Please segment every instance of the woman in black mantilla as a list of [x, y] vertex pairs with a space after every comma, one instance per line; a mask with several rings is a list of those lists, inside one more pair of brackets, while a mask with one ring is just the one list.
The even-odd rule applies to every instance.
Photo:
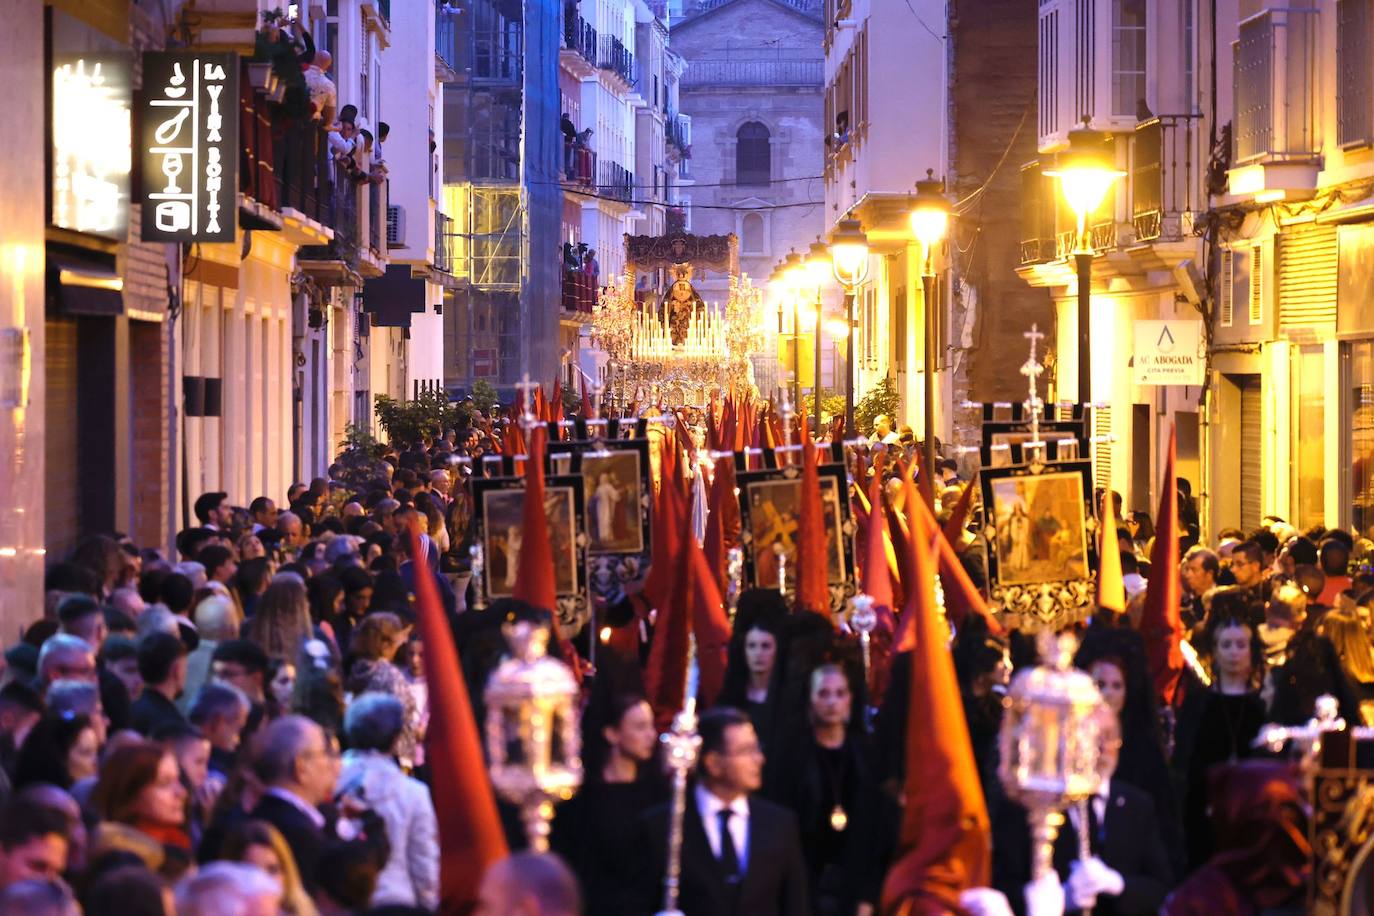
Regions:
[[782, 628], [788, 612], [785, 600], [774, 589], [748, 589], [741, 595], [735, 620], [724, 681], [717, 703], [734, 707], [748, 714], [766, 754], [770, 750], [777, 714], [777, 686], [781, 680], [782, 667], [779, 663], [782, 649]]
[[806, 728], [782, 740], [769, 757], [783, 765], [771, 767], [771, 778], [765, 786], [765, 795], [795, 811], [810, 877], [813, 912], [819, 916], [852, 915], [860, 904], [876, 904], [881, 885], [886, 837], [890, 840], [895, 824], [883, 824], [883, 814], [860, 716], [853, 715], [856, 705], [862, 708], [863, 698], [854, 689], [862, 680], [861, 672], [828, 660], [810, 671]]
[[641, 813], [667, 799], [666, 787], [653, 763], [658, 740], [650, 704], [639, 694], [620, 694], [591, 704], [583, 718], [585, 783], [573, 798], [557, 807], [550, 838], [551, 847], [567, 861], [581, 881], [588, 913], [618, 914], [635, 912], [632, 890], [638, 886], [633, 847]]

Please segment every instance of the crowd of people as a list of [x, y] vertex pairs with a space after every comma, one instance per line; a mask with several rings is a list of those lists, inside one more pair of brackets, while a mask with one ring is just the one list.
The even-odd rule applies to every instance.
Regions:
[[[481, 459], [506, 452], [507, 425], [469, 403], [466, 427], [328, 469], [330, 475], [290, 487], [282, 509], [266, 494], [236, 507], [222, 491], [200, 495], [171, 555], [116, 534], [87, 536], [47, 571], [45, 604], [4, 656], [0, 725], [0, 914], [402, 913], [440, 910], [440, 838], [427, 740], [432, 707], [449, 699], [429, 695], [414, 596], [421, 577], [436, 585], [478, 724], [484, 721], [482, 687], [504, 653], [500, 624], [515, 617], [551, 622], [549, 611], [508, 597], [480, 607], [471, 591], [471, 475], [502, 472]], [[997, 779], [1002, 700], [1013, 672], [1037, 664], [1032, 641], [975, 614], [956, 625], [949, 651], [992, 838], [991, 873], [936, 911], [1053, 913], [1090, 907], [1108, 914], [1302, 911], [1308, 862], [1300, 785], [1292, 770], [1253, 747], [1264, 723], [1305, 723], [1318, 696], [1334, 696], [1346, 721], [1374, 724], [1374, 544], [1339, 530], [1298, 529], [1274, 517], [1249, 533], [1227, 528], [1205, 544], [1186, 482], [1179, 481], [1177, 554], [1160, 566], [1150, 516], [1137, 512], [1116, 533], [1128, 603], [1121, 613], [1099, 608], [1083, 626], [1075, 664], [1092, 677], [1119, 723], [1115, 768], [1082, 822], [1070, 815], [1054, 849], [1058, 878], [1033, 882], [1027, 816]], [[701, 717], [699, 762], [687, 800], [681, 855], [681, 907], [686, 914], [865, 914], [883, 911], [888, 868], [902, 856], [912, 651], [894, 645], [885, 678], [868, 675], [856, 635], [768, 588], [740, 595], [719, 693]], [[668, 854], [670, 788], [659, 738], [669, 712], [652, 703], [655, 608], [646, 607], [641, 577], [598, 599], [598, 623], [550, 650], [588, 673], [581, 702], [585, 783], [554, 815], [551, 856], [519, 853], [488, 869], [480, 891], [483, 913], [653, 913], [660, 908]], [[1173, 577], [1188, 665], [1163, 678], [1146, 597]], [[987, 559], [975, 502], [950, 539], [964, 573], [978, 590], [987, 589]], [[935, 502], [941, 522], [962, 511], [957, 462], [940, 463]], [[862, 454], [909, 458], [913, 445], [882, 416]], [[856, 467], [855, 493], [901, 489], [904, 460], [880, 468], [888, 486], [869, 487], [867, 461]], [[526, 845], [517, 812], [500, 807], [510, 849]], [[1091, 855], [1080, 859], [1077, 835], [1087, 829]]]

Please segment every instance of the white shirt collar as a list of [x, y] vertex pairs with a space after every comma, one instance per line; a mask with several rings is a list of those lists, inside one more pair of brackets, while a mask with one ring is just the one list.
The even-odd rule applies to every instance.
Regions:
[[696, 800], [699, 813], [704, 821], [708, 820], [714, 823], [718, 818], [720, 812], [728, 808], [735, 815], [747, 819], [749, 815], [748, 797], [743, 795], [738, 797], [728, 805], [698, 782], [695, 788]]
[[299, 796], [284, 788], [273, 786], [266, 789], [266, 794], [276, 797], [290, 804], [306, 815], [317, 829], [323, 830], [327, 821], [317, 807], [311, 805]]

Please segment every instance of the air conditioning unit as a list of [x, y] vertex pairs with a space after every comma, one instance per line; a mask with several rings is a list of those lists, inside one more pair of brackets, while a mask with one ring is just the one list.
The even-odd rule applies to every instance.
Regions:
[[386, 235], [388, 248], [407, 248], [405, 241], [406, 231], [406, 218], [405, 209], [398, 205], [388, 205], [387, 210], [387, 226]]

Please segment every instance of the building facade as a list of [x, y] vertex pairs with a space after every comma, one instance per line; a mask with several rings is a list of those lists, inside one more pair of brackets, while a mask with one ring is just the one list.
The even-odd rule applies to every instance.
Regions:
[[[1094, 431], [1101, 441], [1093, 448], [1097, 483], [1123, 494], [1125, 510], [1155, 512], [1161, 457], [1172, 428], [1177, 430], [1178, 474], [1201, 496], [1208, 485], [1204, 472], [1205, 428], [1202, 377], [1190, 385], [1141, 384], [1135, 371], [1135, 359], [1154, 342], [1142, 321], [1170, 321], [1173, 331], [1200, 331], [1213, 296], [1208, 286], [1216, 260], [1203, 227], [1216, 217], [1216, 198], [1209, 195], [1209, 152], [1231, 118], [1230, 84], [1219, 63], [1214, 74], [1203, 67], [1214, 41], [1221, 61], [1231, 40], [1205, 27], [1207, 5], [1194, 0], [1151, 4], [1141, 0], [1046, 1], [1038, 9], [1037, 101], [1033, 126], [1040, 157], [1021, 165], [1023, 224], [1018, 273], [1032, 287], [1049, 291], [1055, 309], [1047, 399], [1095, 402]], [[1091, 392], [1078, 391], [1078, 286], [1074, 262], [1076, 222], [1049, 170], [1083, 119], [1107, 136], [1108, 152], [1123, 175], [1086, 223], [1094, 256], [1091, 275]], [[1234, 491], [1240, 468], [1224, 485]]]
[[[947, 174], [946, 40], [927, 26], [944, 27], [944, 3], [921, 1], [912, 10], [875, 0], [827, 0], [825, 22], [825, 210], [827, 234], [833, 233], [840, 220], [858, 218], [868, 238], [871, 252], [867, 280], [856, 290], [853, 305], [855, 400], [883, 379], [892, 377], [901, 396], [900, 422], [909, 422], [920, 436], [925, 435], [924, 388], [928, 377], [924, 363], [925, 309], [933, 309], [937, 334], [937, 363], [931, 376], [937, 391], [936, 435], [947, 440], [952, 391], [942, 378], [946, 360], [939, 331], [948, 326], [950, 258], [945, 244], [930, 253], [929, 268], [936, 274], [933, 303], [924, 302], [922, 275], [927, 268], [923, 246], [912, 237], [909, 218], [916, 181]], [[889, 88], [898, 85], [920, 87], [919, 91], [895, 92]], [[845, 383], [842, 370], [836, 386]]]
[[[681, 19], [672, 22], [671, 40], [685, 67], [678, 83], [678, 111], [687, 117], [690, 186], [680, 180], [676, 199], [688, 230], [700, 235], [733, 234], [739, 239], [740, 269], [761, 286], [789, 250], [804, 252], [827, 228], [823, 174], [825, 162], [824, 25], [820, 0], [702, 0], [688, 5]], [[756, 383], [765, 394], [788, 380], [793, 358], [782, 353], [755, 362]], [[708, 273], [692, 280], [705, 300], [723, 305], [728, 297], [728, 277]], [[823, 383], [834, 389], [835, 340], [823, 342]], [[838, 293], [831, 290], [829, 308], [837, 308]], [[781, 312], [764, 323], [787, 319]]]
[[497, 387], [510, 400], [522, 375], [551, 381], [561, 364], [561, 255], [563, 199], [561, 176], [562, 153], [559, 68], [563, 14], [559, 3], [524, 4], [507, 0], [457, 0], [441, 13], [440, 56], [450, 65], [454, 79], [444, 87], [441, 142], [443, 194], [439, 209], [452, 218], [454, 288], [443, 296], [444, 384], [451, 393], [470, 391], [479, 380]]

